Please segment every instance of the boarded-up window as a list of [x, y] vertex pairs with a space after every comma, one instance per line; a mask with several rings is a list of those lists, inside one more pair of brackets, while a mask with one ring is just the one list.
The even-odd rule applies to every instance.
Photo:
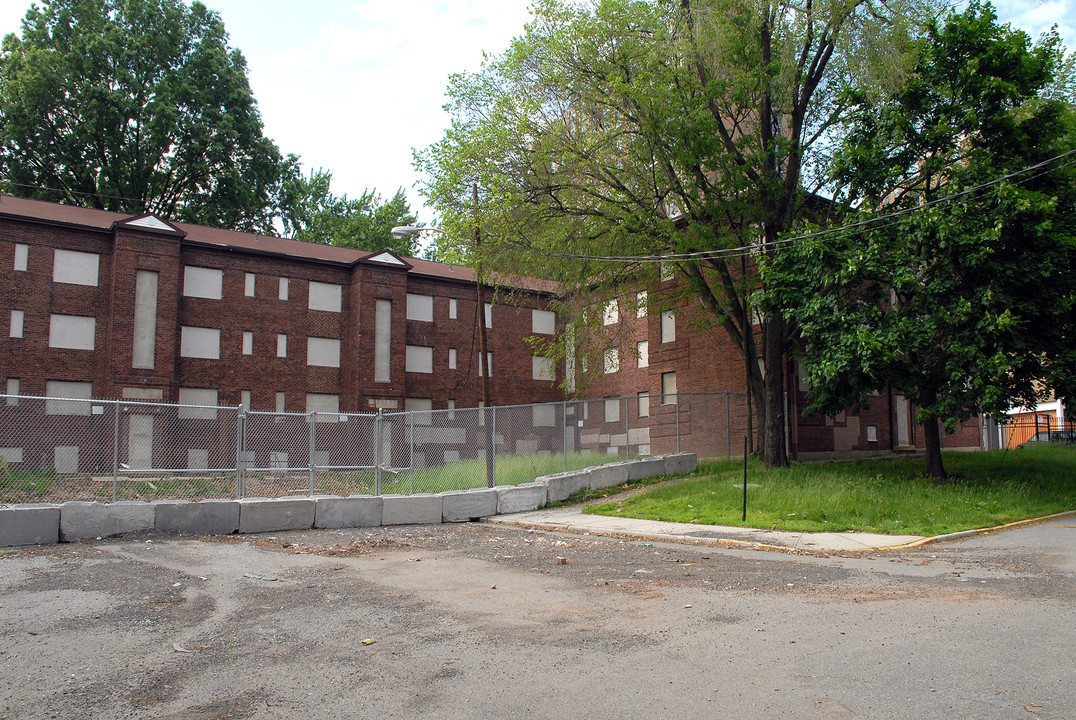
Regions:
[[185, 266], [184, 275], [183, 296], [213, 299], [222, 299], [222, 289], [223, 271], [219, 269], [206, 268], [191, 266]]
[[28, 267], [28, 246], [24, 244], [20, 244], [16, 243], [14, 247], [14, 265], [13, 269], [16, 271], [27, 271]]
[[673, 311], [663, 311], [660, 319], [661, 335], [661, 343], [667, 343], [675, 341], [676, 337], [675, 315]]
[[408, 293], [406, 296], [406, 318], [409, 320], [432, 322], [434, 318], [433, 307], [433, 296], [413, 294]]
[[405, 367], [407, 372], [426, 373], [433, 373], [433, 347], [428, 347], [407, 345], [406, 350]]
[[220, 359], [220, 329], [183, 326], [181, 332], [180, 355], [187, 358]]
[[534, 356], [532, 359], [532, 380], [549, 381], [554, 380], [554, 366], [553, 359], [549, 357]]
[[390, 382], [391, 362], [390, 363], [392, 301], [384, 299], [376, 299], [374, 343], [374, 382]]
[[9, 337], [14, 338], [22, 338], [24, 333], [24, 310], [11, 310], [10, 317]]
[[204, 407], [178, 407], [177, 415], [179, 419], [206, 419], [215, 420], [217, 416], [218, 391], [214, 389], [196, 388], [179, 388], [178, 403], [184, 406], [206, 406]]
[[154, 369], [155, 363], [158, 295], [158, 273], [140, 270], [136, 273], [135, 296], [135, 309], [133, 319], [132, 367], [140, 369]]
[[88, 286], [97, 286], [99, 274], [99, 254], [67, 250], [55, 249], [54, 254], [53, 281], [57, 283], [73, 284]]
[[46, 395], [51, 398], [63, 398], [71, 400], [46, 400], [45, 415], [80, 415], [87, 416], [91, 414], [92, 383], [88, 382], [46, 381]]
[[606, 325], [616, 324], [619, 320], [619, 311], [618, 302], [616, 299], [612, 299], [605, 304], [603, 312], [603, 324]]
[[53, 314], [50, 318], [50, 325], [49, 346], [53, 348], [88, 350], [95, 350], [96, 318]]
[[308, 353], [307, 362], [308, 366], [340, 367], [341, 343], [340, 339], [308, 337]]
[[603, 368], [605, 374], [613, 374], [619, 372], [619, 349], [615, 348], [610, 348], [605, 350], [603, 358]]
[[342, 309], [342, 286], [338, 284], [333, 284], [310, 281], [309, 288], [308, 308], [314, 310], [319, 310], [339, 313]]
[[555, 313], [551, 311], [532, 309], [532, 332], [536, 334], [543, 334], [552, 335], [555, 331]]
[[432, 425], [432, 412], [433, 401], [429, 398], [405, 398], [405, 411], [414, 413], [412, 416], [412, 421], [414, 425]]
[[648, 349], [648, 341], [641, 341], [637, 343], [637, 350], [638, 368], [645, 368], [649, 366]]

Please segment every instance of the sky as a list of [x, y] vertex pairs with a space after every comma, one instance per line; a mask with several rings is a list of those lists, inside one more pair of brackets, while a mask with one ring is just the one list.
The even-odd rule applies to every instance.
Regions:
[[[400, 3], [376, 0], [202, 0], [207, 6], [221, 14], [232, 46], [241, 50], [247, 61], [251, 86], [262, 115], [266, 135], [274, 140], [282, 152], [299, 154], [306, 169], [323, 168], [332, 172], [334, 193], [358, 196], [366, 189], [375, 190], [386, 200], [402, 187], [422, 223], [435, 221], [413, 184], [419, 179], [412, 166], [412, 149], [422, 149], [442, 138], [451, 120], [443, 108], [449, 74], [480, 69], [484, 53], [497, 54], [503, 51], [529, 20], [529, 0], [407, 0]], [[1055, 23], [1067, 47], [1076, 50], [1076, 0], [1004, 0], [995, 3], [999, 18], [1025, 30], [1035, 39]], [[31, 0], [0, 0], [0, 35], [18, 31]]]

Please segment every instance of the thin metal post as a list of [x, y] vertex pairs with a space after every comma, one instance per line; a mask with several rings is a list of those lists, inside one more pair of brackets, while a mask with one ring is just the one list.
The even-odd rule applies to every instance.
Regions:
[[118, 401], [114, 403], [114, 432], [113, 455], [113, 467], [112, 500], [113, 504], [117, 501], [118, 487], [119, 453], [119, 442], [121, 405]]
[[317, 411], [313, 411], [308, 416], [308, 421], [310, 426], [309, 435], [309, 440], [310, 444], [309, 451], [309, 496], [313, 497], [315, 489], [315, 470], [316, 460], [315, 456], [316, 448], [316, 433]]
[[237, 409], [237, 440], [236, 463], [236, 496], [237, 500], [242, 499], [242, 488], [245, 471], [245, 434], [246, 412], [242, 403]]
[[497, 414], [495, 406], [492, 411], [491, 433], [490, 437], [491, 445], [487, 451], [491, 453], [490, 457], [492, 461], [487, 461], [487, 487], [494, 488], [496, 484], [496, 455], [497, 435], [496, 424]]
[[726, 437], [726, 444], [728, 457], [731, 458], [731, 436], [730, 413], [730, 403], [729, 392], [725, 390], [725, 405]]
[[748, 438], [745, 434], [744, 439], [743, 468], [743, 504], [742, 521], [746, 522], [747, 502], [747, 487], [748, 465]]
[[409, 430], [410, 457], [409, 461], [410, 471], [410, 494], [414, 494], [414, 412], [408, 414]]
[[381, 466], [382, 438], [383, 431], [382, 427], [383, 419], [383, 408], [378, 408], [378, 412], [375, 418], [374, 446], [375, 484], [375, 495], [381, 496], [381, 490], [382, 470]]
[[566, 410], [567, 408], [567, 402], [562, 400], [562, 448], [563, 456], [564, 472], [567, 472], [568, 466], [568, 434], [569, 430]]
[[624, 403], [624, 415], [625, 437], [625, 460], [630, 459], [630, 426], [629, 421], [630, 403], [628, 398], [626, 395], [623, 399]]
[[676, 452], [680, 454], [680, 400], [678, 394], [676, 397], [675, 411], [676, 425]]

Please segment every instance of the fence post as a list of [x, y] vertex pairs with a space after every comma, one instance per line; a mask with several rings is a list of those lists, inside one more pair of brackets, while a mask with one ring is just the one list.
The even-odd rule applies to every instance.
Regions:
[[409, 433], [410, 455], [409, 461], [410, 475], [410, 494], [414, 494], [414, 412], [408, 413]]
[[375, 495], [381, 496], [381, 484], [382, 474], [381, 465], [383, 409], [379, 407], [375, 420], [374, 445]]
[[730, 414], [730, 403], [729, 392], [725, 390], [725, 403], [726, 439], [727, 453], [729, 458], [731, 458], [731, 437]]
[[316, 462], [315, 458], [316, 438], [316, 425], [317, 411], [313, 411], [307, 415], [309, 426], [309, 496], [313, 498], [315, 485], [315, 468]]
[[119, 452], [120, 417], [121, 407], [121, 403], [117, 400], [114, 404], [114, 414], [113, 463], [112, 502], [117, 502], [118, 488]]
[[569, 429], [567, 415], [566, 411], [567, 407], [567, 401], [562, 401], [562, 450], [563, 456], [564, 472], [567, 472], [568, 458], [567, 459], [568, 452], [567, 443]]
[[676, 423], [676, 452], [680, 454], [680, 402], [679, 395], [676, 395], [675, 413]]
[[246, 414], [244, 406], [241, 403], [237, 408], [237, 434], [236, 467], [236, 500], [242, 500], [242, 488], [245, 469], [245, 430]]
[[629, 420], [630, 404], [629, 399], [626, 395], [623, 399], [624, 403], [624, 415], [625, 437], [625, 460], [630, 460], [630, 427]]
[[487, 487], [494, 488], [496, 484], [496, 460], [497, 432], [496, 428], [497, 410], [495, 406], [492, 409], [491, 433], [487, 450], [490, 454], [491, 461], [487, 461]]

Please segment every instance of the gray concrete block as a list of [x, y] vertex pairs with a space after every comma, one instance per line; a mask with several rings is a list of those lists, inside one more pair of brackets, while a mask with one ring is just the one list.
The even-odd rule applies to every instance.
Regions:
[[55, 544], [59, 538], [60, 504], [25, 504], [0, 509], [0, 547], [39, 544]]
[[375, 527], [383, 524], [383, 499], [378, 496], [357, 495], [348, 497], [328, 496], [319, 496], [315, 498], [316, 507], [314, 523], [314, 528], [334, 528]]
[[624, 462], [617, 462], [589, 468], [588, 479], [589, 487], [596, 490], [608, 488], [628, 482], [629, 476], [629, 467], [630, 463]]
[[95, 502], [73, 501], [62, 503], [60, 512], [59, 539], [64, 542], [73, 542], [153, 529], [155, 517], [154, 506], [149, 503], [133, 501], [124, 501], [108, 504]]
[[535, 481], [546, 486], [547, 490], [547, 502], [551, 503], [565, 500], [571, 496], [589, 487], [589, 469], [583, 469], [539, 477]]
[[693, 453], [679, 453], [665, 456], [665, 476], [671, 476], [680, 475], [694, 472], [697, 468], [697, 455]]
[[517, 486], [500, 486], [495, 489], [498, 499], [497, 514], [507, 514], [532, 511], [542, 507], [546, 504], [547, 492], [547, 486], [539, 483], [530, 483]]
[[277, 499], [255, 498], [240, 500], [239, 533], [253, 533], [309, 529], [313, 527], [315, 512], [315, 501], [308, 497], [302, 498], [283, 498]]
[[234, 533], [239, 529], [240, 519], [240, 502], [235, 500], [208, 499], [200, 502], [192, 502], [180, 500], [162, 500], [153, 503], [155, 515], [155, 527], [158, 531], [202, 535], [225, 535]]
[[442, 518], [444, 522], [458, 522], [487, 517], [497, 514], [498, 498], [495, 489], [472, 489], [461, 491], [449, 491], [440, 493], [442, 501]]
[[431, 494], [417, 494], [413, 495], [384, 495], [384, 499], [382, 525], [421, 524], [437, 524], [442, 522], [442, 499], [439, 495]]
[[636, 460], [630, 464], [628, 471], [629, 475], [629, 481], [636, 481], [665, 475], [665, 462], [664, 458], [658, 457], [656, 458], [648, 458]]

